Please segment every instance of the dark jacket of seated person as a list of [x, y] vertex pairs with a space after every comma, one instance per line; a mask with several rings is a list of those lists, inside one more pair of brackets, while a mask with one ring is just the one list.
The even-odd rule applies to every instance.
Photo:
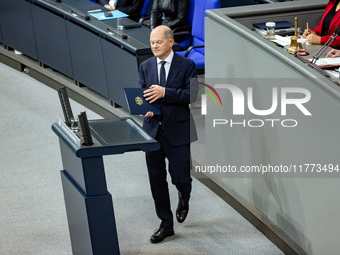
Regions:
[[[324, 45], [330, 38], [334, 33], [335, 29], [340, 26], [340, 5], [339, 0], [330, 0], [326, 7], [320, 23], [318, 24], [314, 30], [305, 30], [303, 37], [307, 38], [307, 42], [313, 44], [319, 44]], [[333, 47], [340, 48], [340, 36], [330, 45]]]
[[116, 0], [114, 1], [115, 3], [114, 7], [110, 6], [109, 4], [110, 0], [97, 0], [97, 3], [102, 5], [109, 9], [110, 10], [118, 10], [125, 13], [129, 15], [129, 18], [133, 20], [138, 21], [140, 17], [140, 13], [143, 6], [144, 0]]
[[189, 7], [190, 0], [154, 0], [151, 11], [150, 23], [151, 29], [152, 29], [160, 25], [166, 25], [172, 29], [183, 26], [187, 25], [187, 15]]

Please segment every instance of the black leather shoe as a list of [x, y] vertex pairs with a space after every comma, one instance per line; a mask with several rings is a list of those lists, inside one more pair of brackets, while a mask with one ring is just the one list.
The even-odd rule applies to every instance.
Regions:
[[158, 243], [162, 241], [167, 237], [174, 235], [174, 231], [173, 228], [160, 228], [155, 231], [155, 233], [151, 236], [150, 241], [150, 242], [154, 243]]
[[178, 222], [180, 223], [184, 222], [187, 216], [189, 209], [188, 203], [187, 205], [182, 205], [180, 201], [179, 200], [178, 206], [176, 212], [176, 217]]

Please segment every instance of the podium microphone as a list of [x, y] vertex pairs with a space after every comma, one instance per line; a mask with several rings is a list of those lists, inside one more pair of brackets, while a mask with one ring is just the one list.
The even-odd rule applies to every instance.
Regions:
[[322, 47], [313, 57], [312, 61], [310, 62], [313, 64], [317, 63], [316, 62], [320, 57], [323, 53], [333, 42], [340, 34], [340, 27], [337, 27], [334, 31], [334, 33], [329, 39]]

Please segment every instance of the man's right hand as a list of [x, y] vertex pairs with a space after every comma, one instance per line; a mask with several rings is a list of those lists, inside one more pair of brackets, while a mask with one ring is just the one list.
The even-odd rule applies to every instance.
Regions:
[[150, 111], [148, 112], [144, 115], [142, 115], [140, 116], [147, 117], [153, 117], [154, 115], [154, 113]]
[[105, 5], [104, 7], [112, 11], [116, 10], [114, 9], [116, 8], [109, 5]]

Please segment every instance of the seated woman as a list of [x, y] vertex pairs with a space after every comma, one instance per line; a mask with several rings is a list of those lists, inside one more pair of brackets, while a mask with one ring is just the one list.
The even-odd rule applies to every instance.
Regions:
[[187, 15], [189, 7], [190, 0], [154, 0], [151, 11], [150, 24], [151, 30], [160, 25], [165, 25], [173, 29], [183, 26], [187, 25]]
[[97, 0], [97, 3], [102, 5], [106, 8], [113, 11], [118, 10], [125, 13], [129, 15], [129, 18], [133, 20], [138, 21], [140, 17], [140, 13], [143, 6], [144, 0]]
[[[314, 44], [325, 44], [333, 34], [335, 29], [340, 26], [340, 11], [339, 13], [340, 5], [340, 0], [330, 0], [327, 5], [321, 21], [314, 30], [306, 29], [302, 37], [307, 39], [307, 43]], [[340, 47], [340, 36], [330, 45], [333, 47]]]

